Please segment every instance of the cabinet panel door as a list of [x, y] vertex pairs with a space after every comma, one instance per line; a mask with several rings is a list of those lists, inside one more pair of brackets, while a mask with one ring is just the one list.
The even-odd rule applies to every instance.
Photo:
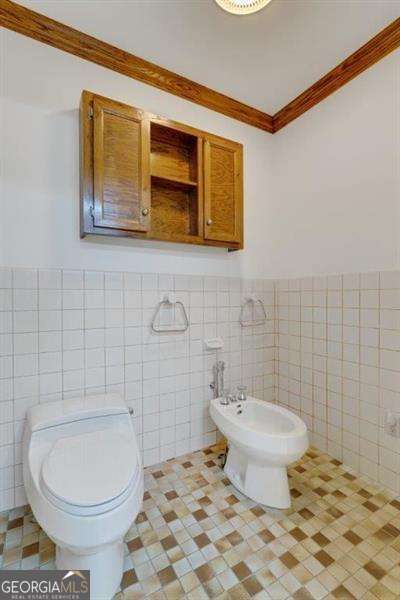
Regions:
[[94, 180], [94, 226], [146, 232], [150, 227], [150, 192], [149, 157], [150, 153], [149, 142], [149, 123], [140, 112], [130, 107], [106, 99], [94, 97], [93, 102], [93, 126], [94, 148], [93, 158]]
[[221, 140], [206, 140], [204, 148], [204, 185], [205, 195], [204, 218], [205, 222], [204, 231], [204, 238], [210, 240], [241, 243], [242, 238], [242, 146]]

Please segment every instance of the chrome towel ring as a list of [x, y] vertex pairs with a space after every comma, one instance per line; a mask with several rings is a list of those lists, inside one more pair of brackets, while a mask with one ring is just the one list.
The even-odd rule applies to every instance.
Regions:
[[[153, 331], [157, 333], [166, 332], [182, 332], [186, 331], [189, 327], [189, 321], [186, 310], [184, 304], [180, 301], [172, 302], [167, 294], [163, 300], [159, 303], [155, 312], [151, 323], [151, 327]], [[162, 314], [162, 309], [165, 308], [169, 310], [174, 310], [174, 317], [176, 316], [175, 311], [175, 307], [179, 307], [183, 318], [183, 323], [179, 326], [175, 321], [170, 324], [160, 324], [160, 317]]]
[[[247, 327], [264, 324], [266, 322], [267, 316], [263, 302], [259, 299], [251, 297], [248, 297], [243, 304], [240, 312], [239, 321], [242, 327]], [[252, 317], [251, 319], [245, 319], [246, 312], [246, 308]], [[259, 316], [257, 319], [257, 310], [259, 312]]]

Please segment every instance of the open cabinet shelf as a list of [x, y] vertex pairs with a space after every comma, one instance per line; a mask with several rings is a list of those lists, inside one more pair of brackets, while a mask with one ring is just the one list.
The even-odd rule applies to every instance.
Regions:
[[152, 230], [156, 236], [179, 238], [187, 239], [193, 236], [197, 239], [200, 234], [199, 211], [199, 175], [202, 152], [198, 137], [186, 133], [175, 127], [162, 125], [151, 121], [150, 130], [151, 213]]
[[191, 189], [170, 186], [169, 182], [165, 183], [160, 181], [151, 185], [151, 202], [152, 210], [151, 215], [152, 231], [156, 236], [161, 235], [164, 237], [170, 235], [174, 237], [181, 236], [199, 236], [197, 188]]
[[169, 179], [182, 181], [197, 182], [198, 172], [198, 137], [196, 136], [187, 134], [171, 126], [166, 126], [151, 122], [150, 129], [150, 142], [151, 146], [150, 165], [150, 171], [152, 175]]
[[155, 174], [151, 174], [151, 178], [152, 184], [150, 185], [162, 185], [169, 186], [170, 188], [189, 189], [197, 188], [198, 184], [196, 181], [187, 180], [171, 177], [160, 176]]

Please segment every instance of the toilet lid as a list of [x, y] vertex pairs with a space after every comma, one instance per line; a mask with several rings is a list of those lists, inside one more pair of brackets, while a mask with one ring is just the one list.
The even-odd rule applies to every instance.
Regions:
[[42, 480], [50, 494], [60, 500], [76, 507], [91, 507], [110, 502], [122, 494], [128, 487], [138, 468], [138, 457], [132, 444], [115, 432], [108, 430], [103, 430], [70, 437], [62, 438], [57, 441], [43, 462], [42, 469]]

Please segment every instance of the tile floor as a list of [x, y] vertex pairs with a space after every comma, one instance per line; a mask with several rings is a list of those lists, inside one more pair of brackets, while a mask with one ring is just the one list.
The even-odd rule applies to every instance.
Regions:
[[[293, 503], [289, 511], [269, 510], [249, 500], [232, 487], [220, 467], [218, 455], [213, 449], [206, 449], [146, 469], [146, 489], [143, 510], [126, 536], [126, 557], [121, 589], [115, 600], [147, 598], [153, 600], [186, 598], [190, 600], [200, 600], [209, 598], [243, 600], [250, 598], [265, 599], [341, 599], [391, 600], [400, 597], [400, 501], [386, 491], [353, 474], [338, 461], [313, 449], [289, 469]], [[3, 569], [18, 568], [51, 568], [54, 564], [54, 545], [33, 521], [28, 506], [0, 514], [0, 564]]]

